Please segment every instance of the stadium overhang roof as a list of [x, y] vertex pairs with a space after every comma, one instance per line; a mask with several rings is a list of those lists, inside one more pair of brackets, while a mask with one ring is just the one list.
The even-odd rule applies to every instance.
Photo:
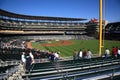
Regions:
[[34, 16], [28, 15], [18, 14], [6, 11], [7, 10], [0, 9], [0, 16], [4, 16], [12, 18], [24, 19], [33, 20], [47, 20], [60, 21], [79, 21], [86, 20], [88, 19], [80, 18], [73, 18], [59, 17], [54, 17], [40, 16]]

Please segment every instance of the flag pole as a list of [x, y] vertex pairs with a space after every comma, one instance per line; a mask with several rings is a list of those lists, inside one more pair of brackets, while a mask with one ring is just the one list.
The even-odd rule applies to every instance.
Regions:
[[100, 9], [99, 16], [99, 57], [101, 57], [102, 51], [102, 0], [98, 0], [100, 1], [100, 7], [99, 11]]

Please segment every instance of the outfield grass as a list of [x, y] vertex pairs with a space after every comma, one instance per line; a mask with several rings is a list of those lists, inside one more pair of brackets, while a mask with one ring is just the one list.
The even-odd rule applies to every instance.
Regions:
[[[99, 40], [70, 40], [74, 43], [70, 45], [58, 46], [45, 46], [47, 47], [40, 46], [40, 43], [38, 42], [32, 42], [32, 47], [33, 47], [37, 49], [44, 50], [49, 50], [54, 52], [55, 51], [60, 51], [61, 52], [60, 55], [64, 57], [72, 56], [74, 49], [79, 50], [77, 51], [81, 50], [79, 49], [86, 50], [90, 49], [91, 50], [93, 54], [98, 54], [99, 52]], [[104, 42], [104, 46], [102, 50], [102, 54], [104, 54], [104, 52], [105, 48], [111, 49], [110, 50], [111, 52], [113, 45], [115, 47], [117, 47], [115, 46], [120, 47], [120, 41], [113, 41], [105, 40]], [[55, 42], [56, 41], [53, 41], [53, 45]]]

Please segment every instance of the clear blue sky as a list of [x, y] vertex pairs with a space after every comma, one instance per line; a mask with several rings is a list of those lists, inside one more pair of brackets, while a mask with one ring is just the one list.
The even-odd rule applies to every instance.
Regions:
[[[0, 0], [0, 9], [2, 9], [16, 13], [28, 15], [42, 16], [46, 16], [63, 17], [80, 18], [85, 18], [89, 20], [92, 18], [96, 18], [99, 19], [99, 0]], [[105, 12], [104, 19], [108, 20], [110, 22], [120, 21], [120, 0], [107, 0], [103, 0], [103, 2], [105, 1]]]

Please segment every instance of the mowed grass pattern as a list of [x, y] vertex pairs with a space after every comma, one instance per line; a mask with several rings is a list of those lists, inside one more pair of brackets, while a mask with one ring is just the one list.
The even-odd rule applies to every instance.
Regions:
[[[75, 48], [78, 52], [81, 48], [83, 50], [88, 50], [88, 49], [92, 51], [93, 54], [98, 54], [99, 52], [99, 40], [70, 40], [74, 43], [70, 45], [58, 46], [41, 46], [39, 42], [32, 42], [32, 47], [33, 47], [40, 50], [47, 50], [55, 52], [56, 51], [60, 51], [60, 55], [64, 57], [72, 56]], [[104, 43], [104, 47], [102, 49], [102, 54], [104, 54], [104, 52], [105, 48], [111, 49], [110, 50], [111, 52], [113, 45], [115, 47], [117, 47], [115, 46], [120, 47], [120, 41], [113, 41], [105, 40]], [[53, 45], [55, 42], [56, 41], [53, 41]]]

